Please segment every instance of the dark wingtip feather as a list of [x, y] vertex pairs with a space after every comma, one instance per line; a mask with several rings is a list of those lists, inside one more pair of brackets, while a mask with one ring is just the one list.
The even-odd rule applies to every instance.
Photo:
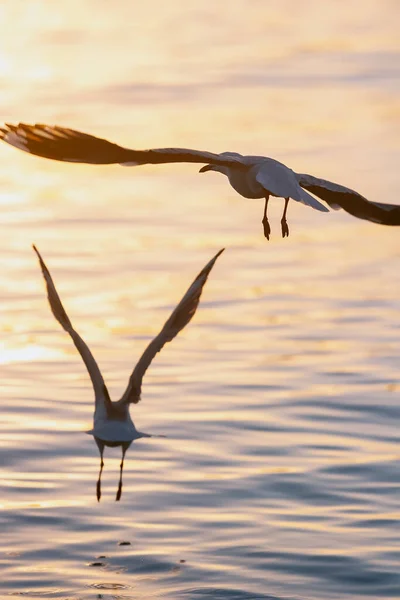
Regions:
[[[48, 285], [49, 283], [49, 279], [52, 283], [52, 279], [49, 271], [39, 251], [36, 246], [32, 243], [32, 247], [36, 254], [38, 258], [44, 279], [45, 279], [48, 290], [49, 291]], [[49, 300], [50, 302], [50, 297]]]
[[40, 253], [35, 245], [36, 244], [32, 244], [32, 247], [38, 258], [40, 263], [44, 262], [43, 261], [41, 256]]
[[201, 278], [205, 275], [207, 277], [214, 265], [219, 256], [224, 252], [225, 248], [222, 248], [222, 249], [218, 251], [214, 257], [210, 260], [197, 276], [195, 281], [199, 280]]
[[209, 263], [206, 268], [209, 267], [209, 271], [213, 267], [216, 261], [219, 257], [225, 250], [225, 248], [222, 248], [222, 249], [218, 251], [211, 261]]
[[54, 316], [64, 329], [70, 333], [72, 329], [72, 325], [59, 297], [50, 273], [39, 252], [35, 245], [32, 245], [33, 249], [37, 255], [46, 285], [48, 302], [49, 302], [51, 310]]
[[42, 271], [45, 272], [47, 271], [47, 268], [44, 262], [40, 253], [35, 245], [36, 244], [32, 244], [32, 247], [36, 254], [38, 258]]

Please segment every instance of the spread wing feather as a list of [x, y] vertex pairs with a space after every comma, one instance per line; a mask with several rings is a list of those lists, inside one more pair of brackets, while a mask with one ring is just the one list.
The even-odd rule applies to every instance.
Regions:
[[314, 194], [326, 202], [333, 208], [339, 207], [355, 217], [365, 220], [380, 224], [392, 226], [400, 226], [400, 205], [387, 204], [369, 201], [356, 191], [338, 184], [306, 174], [296, 174], [297, 179], [301, 187]]
[[46, 285], [47, 291], [47, 295], [51, 310], [54, 316], [66, 332], [68, 332], [72, 339], [85, 364], [92, 382], [95, 393], [96, 403], [100, 402], [104, 402], [106, 407], [110, 405], [111, 401], [104, 381], [99, 368], [90, 350], [84, 341], [74, 329], [70, 320], [62, 304], [49, 271], [37, 248], [32, 246], [37, 255]]
[[158, 335], [150, 342], [133, 371], [127, 388], [121, 399], [116, 403], [117, 407], [131, 403], [139, 403], [141, 396], [141, 391], [142, 381], [146, 371], [155, 356], [163, 347], [168, 342], [175, 338], [178, 333], [188, 324], [196, 312], [200, 299], [203, 288], [212, 269], [218, 257], [220, 256], [224, 249], [221, 249], [206, 265], [193, 282], [183, 297], [166, 322]]
[[7, 143], [29, 153], [42, 157], [59, 161], [95, 164], [119, 164], [127, 166], [134, 166], [146, 164], [154, 164], [183, 162], [204, 164], [209, 163], [227, 166], [245, 167], [239, 157], [215, 154], [210, 152], [178, 148], [168, 148], [144, 150], [128, 149], [103, 139], [68, 128], [40, 124], [30, 125], [21, 123], [17, 125], [7, 124], [0, 129], [0, 138]]

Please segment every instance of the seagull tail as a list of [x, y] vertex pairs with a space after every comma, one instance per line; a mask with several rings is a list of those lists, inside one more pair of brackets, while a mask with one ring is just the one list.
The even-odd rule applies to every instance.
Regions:
[[300, 201], [306, 205], [310, 206], [315, 209], [322, 212], [329, 212], [329, 209], [310, 194], [304, 190], [304, 189], [299, 186], [299, 191], [301, 199]]

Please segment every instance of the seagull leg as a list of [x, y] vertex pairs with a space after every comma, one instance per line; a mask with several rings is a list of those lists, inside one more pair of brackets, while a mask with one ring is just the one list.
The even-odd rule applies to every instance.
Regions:
[[289, 230], [286, 218], [287, 209], [290, 198], [286, 198], [285, 201], [285, 205], [281, 221], [282, 235], [283, 239], [284, 238], [289, 236]]
[[103, 456], [104, 446], [101, 442], [96, 439], [96, 442], [98, 446], [100, 454], [101, 461], [100, 464], [100, 469], [97, 483], [96, 488], [96, 494], [98, 502], [100, 501], [101, 495], [101, 477], [104, 465]]
[[122, 493], [122, 478], [124, 462], [125, 455], [127, 450], [130, 445], [131, 444], [122, 444], [122, 459], [120, 465], [120, 475], [119, 484], [116, 496], [116, 501], [119, 501], [121, 497]]
[[264, 230], [264, 236], [265, 236], [268, 241], [270, 236], [271, 231], [269, 223], [267, 216], [267, 210], [269, 198], [269, 195], [265, 197], [264, 215], [263, 216], [262, 222]]

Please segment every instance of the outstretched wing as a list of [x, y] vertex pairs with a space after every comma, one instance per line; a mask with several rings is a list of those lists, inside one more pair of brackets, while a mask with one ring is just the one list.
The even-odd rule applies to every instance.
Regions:
[[46, 158], [60, 161], [95, 164], [120, 164], [124, 166], [136, 166], [146, 164], [155, 164], [180, 162], [197, 163], [209, 163], [227, 166], [243, 166], [240, 157], [215, 154], [205, 151], [199, 151], [190, 149], [172, 148], [141, 150], [128, 149], [100, 138], [71, 129], [40, 124], [30, 125], [21, 123], [17, 125], [7, 124], [0, 129], [0, 138], [7, 143], [29, 153]]
[[167, 321], [158, 335], [150, 342], [133, 371], [129, 381], [128, 387], [120, 400], [113, 405], [117, 407], [131, 403], [139, 403], [141, 396], [141, 389], [143, 377], [147, 369], [155, 356], [163, 347], [166, 343], [171, 341], [190, 321], [196, 312], [200, 299], [203, 288], [207, 280], [209, 274], [217, 259], [225, 249], [221, 249], [206, 265], [193, 282]]
[[95, 393], [96, 403], [104, 402], [106, 407], [112, 404], [104, 381], [98, 366], [87, 345], [74, 329], [70, 320], [62, 304], [49, 271], [46, 266], [37, 248], [32, 246], [38, 257], [44, 279], [46, 283], [48, 300], [53, 314], [56, 319], [61, 325], [65, 331], [69, 333], [73, 341], [85, 364], [91, 379]]
[[392, 226], [400, 226], [400, 205], [387, 204], [369, 201], [357, 192], [341, 185], [306, 174], [296, 174], [297, 179], [301, 187], [309, 191], [328, 203], [333, 208], [339, 207], [355, 217], [380, 224]]

